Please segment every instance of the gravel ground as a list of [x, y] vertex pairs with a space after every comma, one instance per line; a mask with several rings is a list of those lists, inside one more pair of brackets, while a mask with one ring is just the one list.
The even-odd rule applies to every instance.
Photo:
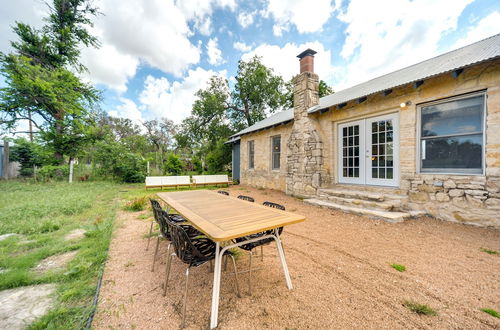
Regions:
[[[455, 224], [428, 218], [421, 218], [394, 224], [307, 205], [280, 192], [236, 185], [228, 189], [233, 197], [239, 194], [251, 195], [259, 203], [268, 200], [285, 205], [288, 211], [306, 215], [307, 221], [286, 227], [282, 238], [294, 287], [291, 292], [287, 289], [275, 247], [271, 245], [264, 247], [264, 262], [256, 258], [253, 263], [262, 269], [253, 273], [253, 296], [248, 295], [248, 275], [240, 274], [242, 297], [238, 298], [234, 292], [234, 277], [228, 273], [222, 275], [218, 329], [304, 329], [387, 328], [396, 329], [419, 328], [448, 328], [461, 329], [500, 328], [500, 320], [482, 312], [479, 308], [490, 308], [500, 311], [500, 255], [492, 255], [482, 252], [480, 247], [500, 251], [500, 231]], [[118, 224], [110, 249], [110, 257], [105, 270], [98, 308], [93, 327], [97, 329], [179, 329], [186, 266], [177, 260], [173, 262], [169, 289], [166, 297], [162, 296], [162, 284], [165, 272], [166, 242], [161, 242], [160, 255], [155, 272], [150, 271], [154, 249], [153, 239], [147, 252], [145, 238], [150, 222], [136, 218], [140, 213], [121, 212], [118, 217]], [[190, 271], [187, 325], [189, 329], [208, 329], [213, 275], [206, 264]], [[437, 316], [417, 315], [402, 305], [405, 299], [428, 305], [438, 312]], [[248, 255], [244, 252], [237, 262], [240, 271], [248, 268]], [[391, 262], [406, 265], [406, 272], [399, 272], [390, 267]]]

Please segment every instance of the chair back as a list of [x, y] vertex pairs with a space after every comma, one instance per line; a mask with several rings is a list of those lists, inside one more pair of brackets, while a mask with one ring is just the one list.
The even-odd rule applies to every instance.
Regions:
[[273, 202], [266, 201], [262, 204], [265, 206], [266, 206], [278, 209], [285, 211], [285, 207], [284, 206]]
[[251, 196], [240, 195], [236, 198], [244, 200], [251, 202], [255, 202], [254, 198], [250, 197]]
[[171, 221], [168, 225], [170, 230], [171, 240], [175, 253], [180, 260], [187, 264], [191, 265], [199, 263], [213, 258], [215, 251], [215, 244], [208, 239], [204, 238], [197, 239], [197, 245], [195, 246], [184, 229], [179, 225]]
[[160, 203], [157, 200], [150, 198], [150, 202], [152, 207], [154, 217], [156, 222], [159, 223], [159, 211], [163, 211], [162, 210]]
[[158, 221], [160, 228], [161, 235], [166, 239], [171, 241], [171, 233], [169, 215], [165, 210], [159, 210], [158, 213]]
[[219, 190], [218, 193], [221, 194], [229, 196], [229, 192], [221, 190]]

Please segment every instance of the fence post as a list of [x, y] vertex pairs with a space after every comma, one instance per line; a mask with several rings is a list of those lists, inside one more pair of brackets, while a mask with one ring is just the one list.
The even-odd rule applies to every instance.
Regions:
[[72, 183], [73, 181], [73, 168], [74, 162], [73, 164], [73, 159], [71, 159], [70, 162], [69, 180], [69, 183]]

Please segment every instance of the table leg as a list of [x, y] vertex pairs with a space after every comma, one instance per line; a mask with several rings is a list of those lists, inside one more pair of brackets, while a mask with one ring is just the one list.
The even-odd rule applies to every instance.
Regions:
[[220, 288], [221, 266], [220, 243], [216, 241], [216, 253], [215, 257], [214, 276], [213, 286], [212, 303], [211, 315], [210, 324], [210, 329], [213, 329], [217, 327], [218, 315], [219, 296]]
[[281, 262], [285, 277], [287, 285], [287, 286], [291, 291], [293, 288], [292, 284], [287, 265], [285, 256], [281, 242], [280, 236], [277, 229], [276, 231], [275, 229], [275, 234], [277, 247]]

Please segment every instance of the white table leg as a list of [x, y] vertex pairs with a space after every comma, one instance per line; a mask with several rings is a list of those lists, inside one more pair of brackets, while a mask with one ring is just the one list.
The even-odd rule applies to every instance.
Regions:
[[279, 230], [275, 230], [275, 234], [277, 247], [281, 262], [285, 277], [287, 285], [287, 286], [291, 291], [293, 288], [292, 284], [287, 265], [285, 256], [278, 231]]
[[213, 286], [212, 303], [211, 315], [210, 324], [210, 329], [213, 329], [217, 327], [218, 317], [218, 312], [219, 298], [220, 288], [221, 266], [220, 246], [220, 242], [216, 242], [216, 253], [215, 257], [214, 276]]

